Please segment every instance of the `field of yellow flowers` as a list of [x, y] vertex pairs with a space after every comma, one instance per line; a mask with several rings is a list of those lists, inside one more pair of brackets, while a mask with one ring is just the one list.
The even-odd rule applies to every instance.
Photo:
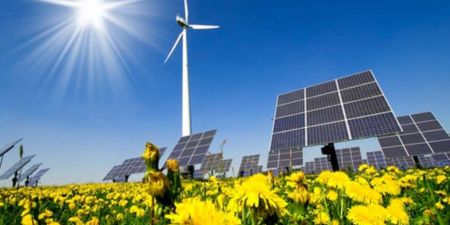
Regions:
[[362, 165], [357, 173], [333, 172], [325, 171], [317, 176], [306, 176], [300, 171], [284, 176], [274, 177], [270, 174], [258, 174], [245, 178], [217, 179], [213, 177], [206, 181], [182, 180], [179, 194], [172, 205], [159, 201], [149, 193], [149, 183], [121, 183], [89, 184], [12, 189], [8, 188], [0, 189], [0, 225], [25, 224], [49, 224], [53, 225], [62, 224], [86, 225], [109, 224], [282, 224], [415, 224], [450, 224], [449, 167], [424, 170], [414, 169], [403, 171], [391, 166], [379, 172], [369, 165]]

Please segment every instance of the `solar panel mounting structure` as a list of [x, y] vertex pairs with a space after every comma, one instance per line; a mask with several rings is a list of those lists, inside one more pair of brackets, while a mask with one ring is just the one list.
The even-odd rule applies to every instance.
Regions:
[[46, 169], [42, 169], [37, 172], [30, 180], [29, 185], [34, 186], [32, 185], [37, 186], [37, 185], [39, 181], [42, 177], [43, 175], [49, 171], [49, 168], [44, 168]]
[[350, 168], [353, 171], [357, 171], [360, 165], [362, 165], [362, 159], [361, 152], [359, 147], [353, 147], [351, 148], [337, 149], [336, 152], [337, 157], [339, 166], [341, 169], [345, 170]]
[[0, 169], [1, 167], [4, 155], [9, 151], [14, 148], [15, 145], [19, 143], [19, 142], [23, 140], [23, 138], [21, 138], [9, 144], [7, 144], [0, 148]]
[[217, 130], [209, 130], [209, 131], [198, 133], [192, 135], [181, 137], [169, 156], [168, 159], [174, 159], [178, 160], [180, 166], [183, 167], [200, 164], [203, 160], [212, 142]]
[[280, 150], [277, 150], [269, 151], [269, 153], [267, 165], [267, 169], [276, 169], [281, 170], [285, 172], [287, 172], [292, 168], [299, 168], [303, 163], [303, 153], [302, 148], [298, 147], [296, 148], [292, 148]]
[[239, 170], [240, 176], [247, 176], [251, 175], [256, 172], [256, 168], [257, 169], [260, 156], [259, 154], [255, 154], [257, 155], [253, 155], [245, 156], [243, 157], [241, 163]]
[[333, 163], [333, 169], [338, 170], [333, 143], [337, 142], [367, 138], [400, 132], [401, 128], [373, 73], [369, 70], [349, 76], [306, 88], [284, 94], [278, 95], [270, 151], [309, 146], [329, 144], [321, 153], [329, 155]]
[[413, 156], [416, 163], [420, 163], [417, 156], [424, 155], [450, 152], [450, 137], [436, 118], [431, 112], [424, 112], [415, 114], [397, 117], [402, 127], [403, 131], [402, 133], [391, 135], [386, 135], [378, 137], [378, 140], [382, 148], [382, 150], [386, 158], [396, 158], [409, 156]]
[[386, 168], [386, 163], [385, 158], [382, 151], [375, 151], [371, 152], [366, 152], [368, 164], [373, 166], [377, 169], [380, 170]]
[[33, 165], [24, 172], [21, 175], [20, 173], [19, 182], [20, 182], [30, 177], [32, 174], [33, 173], [43, 164], [41, 163], [37, 164], [35, 164]]
[[32, 156], [28, 156], [24, 157], [17, 162], [10, 168], [6, 171], [0, 176], [0, 180], [7, 179], [24, 167], [25, 165], [31, 161], [31, 159], [36, 155], [30, 155]]

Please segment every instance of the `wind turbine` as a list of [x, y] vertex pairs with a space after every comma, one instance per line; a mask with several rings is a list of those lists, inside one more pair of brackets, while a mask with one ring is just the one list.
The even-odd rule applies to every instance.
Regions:
[[189, 18], [188, 5], [187, 0], [184, 0], [185, 18], [183, 18], [177, 15], [175, 20], [182, 29], [182, 30], [175, 42], [166, 59], [165, 62], [166, 63], [182, 38], [182, 136], [186, 136], [191, 135], [191, 122], [190, 105], [189, 86], [188, 65], [187, 42], [187, 33], [188, 29], [199, 30], [205, 30], [216, 29], [220, 26], [213, 25], [209, 25], [189, 24]]

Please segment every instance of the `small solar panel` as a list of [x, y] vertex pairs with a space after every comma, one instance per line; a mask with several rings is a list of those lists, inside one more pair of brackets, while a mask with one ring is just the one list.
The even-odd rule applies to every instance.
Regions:
[[269, 154], [268, 158], [267, 169], [284, 168], [288, 167], [289, 168], [299, 168], [303, 163], [303, 153], [302, 148], [291, 148], [293, 149], [276, 150], [270, 151]]
[[346, 77], [327, 82], [307, 88], [279, 95], [277, 101], [277, 106], [275, 112], [275, 116], [270, 150], [273, 151], [308, 146], [318, 145], [350, 140], [359, 139], [400, 132], [401, 128], [392, 111], [379, 85], [371, 71], [366, 71]]
[[37, 172], [30, 180], [29, 185], [36, 185], [45, 173], [48, 172], [49, 168], [44, 168], [46, 169], [42, 169]]
[[403, 133], [377, 137], [386, 158], [395, 158], [407, 156], [414, 156], [450, 152], [450, 138], [439, 122], [431, 112], [420, 113], [397, 117], [403, 129]]
[[3, 179], [7, 179], [22, 168], [28, 163], [32, 160], [31, 159], [36, 155], [30, 155], [32, 156], [28, 156], [24, 157], [15, 164], [9, 169], [0, 176], [0, 180]]
[[216, 154], [212, 154], [206, 155], [202, 162], [200, 170], [201, 170], [205, 173], [216, 170], [219, 164], [222, 160], [223, 159], [222, 154], [223, 153], [214, 153]]
[[352, 171], [356, 171], [362, 163], [362, 159], [361, 152], [359, 147], [351, 147], [353, 148], [336, 149], [336, 153], [338, 161], [339, 167], [340, 169], [344, 170], [351, 169]]
[[212, 142], [217, 130], [212, 130], [201, 133], [199, 133], [188, 136], [181, 137], [173, 150], [167, 159], [177, 159], [180, 166], [187, 166], [192, 165], [201, 164]]
[[386, 168], [386, 163], [385, 158], [382, 152], [383, 151], [374, 151], [372, 152], [367, 152], [367, 160], [368, 164], [373, 166], [379, 170]]
[[40, 164], [35, 164], [33, 165], [20, 175], [19, 180], [19, 182], [24, 180], [37, 170], [42, 164], [43, 163], [38, 163]]
[[230, 167], [231, 167], [232, 159], [227, 159], [225, 160], [221, 160], [223, 161], [219, 162], [216, 172], [217, 173], [222, 174], [229, 171]]
[[315, 172], [315, 162], [313, 161], [311, 162], [305, 162], [305, 166], [304, 166], [303, 170], [305, 174], [314, 174]]
[[332, 170], [332, 167], [330, 162], [328, 158], [329, 157], [320, 157], [318, 158], [314, 158], [314, 165], [315, 167], [314, 171], [315, 173], [319, 173], [325, 170]]
[[23, 138], [21, 138], [9, 144], [7, 144], [0, 148], [0, 157], [2, 156], [12, 149], [13, 149], [16, 144], [23, 140]]
[[120, 172], [122, 165], [115, 165], [117, 166], [113, 166], [113, 167], [107, 174], [103, 180], [104, 181], [108, 180], [112, 180], [116, 178], [117, 177], [119, 172]]
[[419, 155], [418, 158], [419, 163], [422, 168], [432, 168], [437, 167], [437, 165], [435, 161], [431, 155]]
[[240, 172], [242, 171], [244, 172], [244, 176], [247, 176], [258, 172], [256, 171], [258, 166], [260, 155], [258, 154], [254, 155], [245, 156], [243, 157], [241, 163], [239, 170]]

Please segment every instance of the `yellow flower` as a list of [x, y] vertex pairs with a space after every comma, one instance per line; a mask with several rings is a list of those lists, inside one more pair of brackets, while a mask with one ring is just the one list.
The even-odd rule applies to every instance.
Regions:
[[448, 179], [447, 178], [447, 177], [443, 175], [439, 175], [436, 177], [436, 181], [439, 185], [440, 184]]
[[297, 203], [301, 203], [304, 204], [308, 202], [309, 198], [309, 194], [307, 190], [302, 186], [299, 186], [288, 193], [288, 197], [292, 199], [293, 201]]
[[23, 215], [21, 222], [22, 225], [38, 225], [38, 222], [31, 216], [33, 215], [28, 214], [24, 216]]
[[48, 223], [48, 225], [60, 225], [60, 223], [55, 221], [51, 221], [53, 222]]
[[122, 221], [124, 218], [123, 214], [122, 213], [118, 213], [116, 216], [116, 220], [118, 221]]
[[146, 145], [146, 148], [144, 152], [141, 156], [144, 160], [155, 160], [159, 158], [159, 151], [157, 147], [151, 143], [148, 142]]
[[332, 172], [326, 184], [327, 186], [339, 189], [343, 189], [348, 182], [350, 182], [350, 179], [347, 174], [341, 171]]
[[346, 185], [345, 191], [346, 195], [356, 202], [365, 203], [379, 203], [381, 200], [382, 196], [376, 191], [369, 186], [364, 186], [357, 182], [351, 181]]
[[338, 195], [335, 191], [331, 190], [330, 190], [327, 195], [327, 199], [331, 200], [332, 201], [336, 201], [336, 200], [338, 196]]
[[53, 214], [53, 212], [49, 210], [46, 209], [45, 211], [38, 216], [38, 219], [41, 220], [45, 218], [48, 218], [52, 216]]
[[168, 169], [169, 170], [170, 170], [174, 172], [177, 172], [179, 169], [179, 165], [178, 160], [174, 159], [169, 159], [166, 161], [166, 165]]
[[145, 214], [145, 210], [142, 209], [134, 205], [130, 208], [130, 213], [132, 213], [136, 214], [137, 217], [143, 217]]
[[330, 218], [328, 214], [329, 213], [327, 213], [323, 211], [318, 213], [317, 214], [314, 219], [314, 224], [320, 225], [321, 224], [328, 224], [330, 222]]
[[379, 191], [384, 194], [389, 194], [395, 196], [399, 195], [401, 191], [401, 189], [400, 185], [396, 182], [394, 177], [392, 175], [386, 174], [379, 178], [375, 178], [371, 181], [371, 185], [375, 188], [374, 189]]
[[439, 202], [438, 201], [435, 205], [436, 208], [440, 210], [444, 209], [444, 206]]
[[92, 219], [87, 222], [86, 221], [86, 225], [99, 225], [100, 223], [99, 219], [97, 217], [93, 217]]
[[386, 209], [379, 205], [373, 204], [371, 204], [367, 206], [361, 205], [356, 205], [350, 208], [348, 212], [347, 217], [350, 221], [357, 225], [384, 225], [387, 217], [387, 213]]
[[387, 207], [388, 219], [392, 224], [404, 225], [409, 224], [409, 217], [404, 208], [405, 199], [399, 198], [395, 199], [391, 199], [391, 204]]
[[260, 174], [256, 174], [245, 181], [241, 185], [237, 184], [235, 188], [236, 190], [233, 194], [228, 206], [229, 211], [238, 212], [243, 212], [245, 208], [250, 210], [256, 215], [260, 217], [264, 218], [270, 215], [275, 215], [282, 216], [288, 213], [286, 209], [287, 203], [271, 189], [270, 185], [265, 175]]
[[304, 173], [300, 171], [301, 172], [296, 172], [291, 174], [287, 179], [288, 183], [287, 181], [288, 186], [294, 187], [303, 186], [304, 184]]
[[146, 181], [149, 194], [155, 197], [163, 197], [163, 196], [168, 189], [169, 187], [169, 182], [162, 172], [158, 171], [159, 172], [151, 172], [147, 173]]
[[181, 203], [176, 203], [176, 208], [175, 212], [165, 216], [167, 218], [170, 220], [171, 224], [188, 225], [199, 225], [203, 224], [214, 225], [236, 225], [240, 224], [240, 220], [231, 214], [224, 213], [216, 208], [214, 204], [210, 201], [202, 201], [197, 198], [186, 198], [188, 199], [183, 199]]

